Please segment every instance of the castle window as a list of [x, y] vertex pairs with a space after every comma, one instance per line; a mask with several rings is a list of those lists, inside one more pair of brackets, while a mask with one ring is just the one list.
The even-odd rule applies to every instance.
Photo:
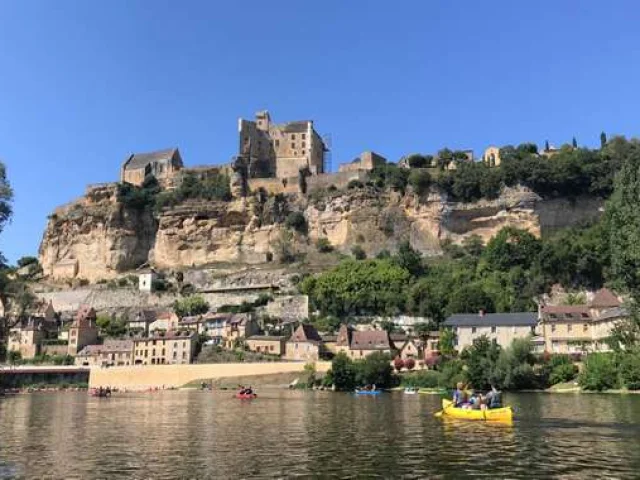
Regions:
[[291, 149], [294, 149], [295, 147], [295, 143], [292, 142], [291, 145]]
[[278, 148], [279, 146], [279, 140], [276, 139], [275, 142], [275, 147]]
[[291, 139], [294, 140], [295, 138], [295, 134], [291, 134]]
[[306, 134], [304, 133], [302, 133], [302, 139], [306, 139]]
[[306, 143], [304, 140], [302, 143], [302, 147], [305, 148], [306, 147]]
[[303, 149], [302, 151], [302, 155], [305, 155], [306, 151]]

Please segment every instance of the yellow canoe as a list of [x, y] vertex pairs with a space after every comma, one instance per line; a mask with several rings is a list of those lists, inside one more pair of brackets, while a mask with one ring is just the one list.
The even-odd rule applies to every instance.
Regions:
[[442, 415], [454, 418], [468, 420], [479, 420], [499, 422], [512, 422], [513, 412], [511, 407], [506, 407], [494, 409], [481, 410], [465, 409], [453, 407], [450, 400], [442, 399]]

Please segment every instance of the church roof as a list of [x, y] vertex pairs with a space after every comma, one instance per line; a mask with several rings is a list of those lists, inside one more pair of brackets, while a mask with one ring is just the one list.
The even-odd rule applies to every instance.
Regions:
[[129, 157], [125, 162], [125, 169], [137, 169], [144, 168], [149, 164], [162, 161], [170, 161], [178, 151], [177, 147], [154, 152], [134, 154]]

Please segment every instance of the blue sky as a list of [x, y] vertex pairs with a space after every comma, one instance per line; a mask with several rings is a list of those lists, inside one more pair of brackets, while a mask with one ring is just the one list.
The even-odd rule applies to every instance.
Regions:
[[269, 109], [275, 121], [314, 119], [319, 132], [333, 136], [333, 168], [368, 148], [395, 160], [409, 152], [433, 152], [443, 147], [473, 148], [478, 156], [488, 144], [569, 142], [575, 134], [580, 144], [597, 145], [600, 130], [632, 136], [639, 134], [640, 110], [640, 5], [631, 1], [424, 1], [253, 1], [233, 2], [145, 0], [73, 1], [0, 0], [0, 157], [5, 163], [15, 191], [15, 218], [0, 237], [0, 250], [12, 261], [23, 255], [36, 254], [47, 217], [54, 207], [80, 196], [88, 183], [117, 180], [120, 165], [128, 153], [178, 146], [187, 165], [226, 162], [236, 152], [238, 116], [251, 117], [257, 109]]

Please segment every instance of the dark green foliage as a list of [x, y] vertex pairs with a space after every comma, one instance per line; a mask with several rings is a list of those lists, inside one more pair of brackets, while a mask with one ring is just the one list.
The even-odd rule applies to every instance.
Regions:
[[428, 193], [430, 187], [432, 182], [431, 176], [428, 171], [424, 170], [415, 170], [410, 173], [408, 179], [408, 184], [412, 187], [414, 192], [419, 195], [423, 195]]
[[[606, 218], [610, 235], [610, 245], [611, 265], [613, 276], [627, 288], [636, 298], [640, 298], [640, 248], [640, 208], [638, 208], [638, 200], [640, 196], [640, 144], [634, 144], [633, 149], [626, 155], [619, 174], [616, 178], [615, 190], [606, 208]], [[607, 147], [612, 147], [611, 143]]]
[[160, 191], [160, 188], [156, 179], [152, 176], [148, 176], [140, 187], [127, 183], [122, 183], [118, 185], [117, 196], [119, 202], [126, 207], [132, 209], [143, 210], [154, 206], [156, 199], [156, 197]]
[[404, 194], [407, 185], [409, 173], [409, 170], [401, 168], [394, 164], [386, 164], [376, 167], [371, 173], [371, 178], [375, 185], [380, 188], [389, 188]]
[[331, 369], [327, 373], [325, 381], [328, 385], [334, 384], [337, 390], [345, 391], [349, 391], [354, 389], [356, 385], [356, 369], [353, 362], [351, 360], [345, 353], [342, 352], [333, 357]]
[[421, 275], [424, 271], [421, 254], [412, 248], [409, 241], [402, 241], [399, 246], [398, 251], [394, 258], [394, 262], [399, 266], [415, 276]]
[[121, 319], [114, 318], [108, 315], [101, 315], [97, 317], [96, 322], [97, 327], [100, 329], [100, 335], [103, 337], [119, 337], [125, 334], [127, 330], [127, 326], [125, 322]]
[[37, 258], [32, 256], [25, 256], [18, 259], [17, 264], [18, 268], [21, 268], [30, 265], [37, 265], [39, 262]]
[[306, 235], [308, 232], [308, 227], [307, 220], [301, 212], [292, 212], [286, 217], [285, 226], [290, 229], [294, 230], [301, 234]]
[[433, 156], [429, 155], [413, 154], [406, 158], [406, 161], [410, 168], [424, 168], [431, 167], [433, 163]]
[[209, 312], [209, 303], [201, 296], [194, 295], [178, 300], [176, 300], [173, 307], [176, 314], [180, 317], [191, 316], [203, 314]]
[[229, 176], [223, 174], [209, 175], [203, 179], [192, 173], [184, 175], [178, 188], [160, 193], [155, 200], [155, 205], [157, 209], [177, 205], [187, 200], [224, 201], [232, 200]]
[[601, 148], [604, 148], [607, 143], [607, 137], [605, 132], [603, 130], [600, 135], [600, 144]]
[[511, 227], [505, 227], [498, 234], [489, 241], [482, 254], [482, 261], [490, 270], [497, 271], [508, 271], [517, 266], [527, 269], [531, 267], [541, 248], [541, 241], [528, 232]]
[[376, 315], [383, 314], [392, 315], [401, 312], [404, 308], [406, 288], [411, 275], [405, 270], [388, 260], [366, 260], [360, 261], [346, 260], [333, 269], [315, 277], [308, 277], [302, 282], [301, 289], [304, 293], [309, 295], [312, 303], [322, 314], [343, 317], [353, 315]]
[[359, 245], [356, 245], [352, 247], [351, 252], [353, 256], [356, 260], [362, 260], [366, 259], [366, 253], [363, 248]]
[[640, 352], [636, 351], [631, 351], [624, 355], [621, 360], [619, 368], [621, 381], [626, 388], [630, 390], [640, 390]]
[[11, 218], [13, 212], [12, 208], [13, 192], [7, 177], [6, 168], [4, 163], [0, 162], [0, 233], [3, 231], [4, 227]]
[[601, 391], [618, 387], [618, 376], [614, 357], [612, 354], [598, 353], [592, 353], [586, 357], [583, 370], [579, 376], [579, 383], [582, 388], [586, 390]]
[[350, 189], [359, 189], [364, 187], [364, 185], [361, 181], [357, 180], [354, 179], [354, 180], [349, 181], [348, 185], [347, 183], [347, 188]]
[[473, 340], [472, 345], [461, 352], [460, 359], [465, 362], [467, 368], [465, 372], [467, 381], [476, 389], [486, 390], [490, 388], [491, 384], [494, 380], [492, 376], [497, 361], [502, 350], [495, 340], [489, 340], [487, 336], [482, 336]]
[[323, 253], [328, 253], [333, 251], [333, 247], [330, 242], [328, 238], [324, 237], [322, 237], [317, 239], [316, 244], [316, 248], [318, 252]]
[[412, 372], [412, 373], [403, 375], [401, 381], [402, 385], [406, 387], [429, 388], [436, 388], [442, 386], [443, 380], [443, 376], [441, 372], [432, 370], [422, 370], [424, 371]]
[[438, 180], [439, 187], [446, 192], [455, 200], [467, 202], [471, 202], [484, 198], [495, 198], [499, 195], [502, 181], [499, 169], [489, 167], [483, 163], [464, 162], [458, 165], [457, 169], [441, 176]]
[[549, 376], [549, 384], [554, 385], [560, 383], [568, 382], [575, 379], [578, 373], [578, 367], [571, 363], [565, 363], [557, 366], [553, 368]]
[[387, 388], [394, 385], [393, 369], [391, 365], [391, 359], [389, 355], [381, 352], [374, 352], [361, 360], [354, 362], [356, 369], [356, 383], [361, 386], [370, 385], [376, 385], [377, 388]]
[[572, 147], [574, 148], [578, 148], [578, 146], [577, 142], [576, 137], [573, 137], [572, 140]]
[[440, 383], [439, 386], [449, 389], [453, 389], [458, 382], [462, 382], [466, 380], [464, 369], [464, 363], [458, 359], [449, 359], [439, 365], [438, 370], [441, 375]]

